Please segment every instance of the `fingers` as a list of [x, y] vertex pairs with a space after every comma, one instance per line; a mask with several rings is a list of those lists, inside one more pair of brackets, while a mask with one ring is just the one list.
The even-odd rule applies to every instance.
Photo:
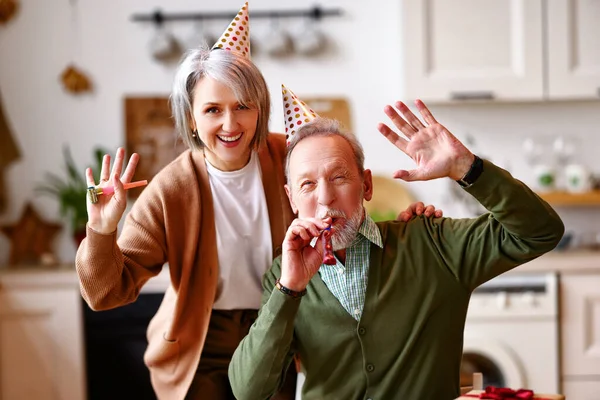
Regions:
[[426, 217], [432, 217], [442, 218], [443, 214], [442, 210], [437, 210], [434, 205], [429, 205], [425, 206], [423, 202], [416, 202], [409, 205], [407, 209], [399, 213], [397, 217], [397, 221], [407, 222], [416, 216], [424, 215]]
[[378, 129], [382, 135], [383, 135], [393, 144], [398, 148], [404, 152], [408, 143], [404, 138], [402, 138], [392, 130], [386, 125], [382, 123], [378, 124]]
[[124, 188], [119, 174], [112, 174], [112, 185], [114, 189], [113, 195], [111, 196], [110, 201], [114, 203], [119, 210], [125, 210], [127, 203], [127, 199], [126, 192]]
[[120, 147], [117, 151], [113, 167], [112, 176], [117, 175], [121, 176], [122, 171], [125, 152], [124, 148]]
[[425, 207], [423, 213], [425, 217], [430, 217], [434, 214], [435, 210], [435, 208], [433, 205], [429, 205]]
[[443, 215], [443, 211], [441, 210], [436, 209], [434, 205], [429, 205], [425, 207], [424, 212], [423, 211], [424, 216], [429, 217], [433, 216], [437, 218], [441, 218]]
[[100, 176], [100, 180], [99, 184], [108, 181], [110, 176], [110, 167], [111, 157], [109, 154], [105, 154], [103, 158]]
[[310, 234], [312, 238], [320, 235], [323, 230], [330, 226], [332, 218], [328, 217], [324, 219], [314, 218], [296, 218], [292, 223], [290, 227], [299, 228], [296, 230], [303, 230]]
[[431, 125], [433, 124], [437, 124], [437, 122], [430, 111], [427, 107], [421, 100], [418, 99], [414, 101], [417, 108], [423, 117], [427, 124]]
[[423, 202], [415, 202], [410, 205], [407, 209], [399, 213], [396, 219], [397, 221], [406, 222], [410, 221], [414, 217], [422, 215], [428, 218], [430, 217], [441, 218], [443, 214], [442, 210], [437, 210], [434, 205], [429, 205], [425, 206]]
[[300, 238], [305, 241], [311, 241], [314, 237], [318, 237], [324, 229], [328, 227], [331, 221], [330, 217], [328, 222], [323, 222], [327, 220], [324, 220], [312, 218], [306, 219], [295, 219], [290, 226], [286, 235], [288, 239], [293, 240]]
[[[101, 182], [105, 182], [108, 181], [111, 175], [110, 167], [111, 161], [111, 157], [109, 154], [105, 154], [103, 158], [100, 179]], [[112, 173], [114, 175], [116, 173], [120, 175], [121, 174], [124, 155], [125, 152], [123, 148], [119, 147], [116, 153], [115, 159]]]
[[384, 107], [384, 112], [392, 121], [397, 128], [408, 138], [412, 137], [417, 130], [412, 126], [403, 118], [398, 113], [393, 107], [388, 105]]
[[394, 172], [392, 176], [396, 179], [401, 179], [406, 181], [408, 180], [409, 172], [408, 170], [398, 170]]
[[325, 252], [325, 243], [326, 239], [332, 236], [332, 230], [325, 230], [321, 231], [320, 235], [314, 246], [315, 249], [317, 250], [322, 258]]
[[310, 242], [314, 236], [302, 225], [292, 225], [288, 230], [286, 234], [286, 240], [292, 242], [296, 242], [300, 239], [303, 244], [301, 246], [293, 245], [293, 247], [302, 247], [310, 243]]
[[328, 217], [324, 218], [297, 218], [296, 220], [300, 223], [304, 224], [308, 223], [309, 224], [313, 224], [318, 228], [319, 232], [327, 228], [331, 225], [332, 221], [332, 217]]
[[401, 179], [407, 182], [426, 180], [431, 179], [426, 177], [422, 171], [418, 169], [411, 170], [398, 170], [393, 173], [393, 177], [397, 179]]
[[397, 220], [403, 222], [408, 222], [413, 216], [412, 212], [404, 211], [403, 211], [399, 213], [397, 217]]
[[120, 179], [120, 175], [115, 173], [112, 177], [112, 184], [114, 188], [114, 195], [117, 199], [122, 198], [124, 198], [125, 194], [125, 189], [124, 189], [122, 181]]
[[405, 222], [409, 220], [416, 215], [420, 215], [424, 212], [425, 207], [423, 202], [414, 202], [409, 205], [406, 210], [402, 211], [398, 216], [398, 219]]
[[[131, 182], [135, 173], [136, 168], [139, 161], [139, 155], [136, 153], [132, 154], [129, 160], [124, 174], [122, 174], [123, 163], [125, 155], [125, 151], [124, 148], [118, 148], [113, 166], [112, 175], [122, 176], [121, 182], [126, 183]], [[103, 158], [100, 179], [100, 183], [108, 182], [111, 177], [110, 167], [111, 161], [111, 157], [109, 154], [105, 154]]]
[[137, 153], [133, 153], [130, 158], [125, 171], [122, 177], [121, 181], [124, 183], [128, 183], [132, 180], [135, 173], [136, 168], [139, 161], [139, 156]]
[[95, 180], [94, 182], [93, 172], [91, 168], [86, 168], [86, 169], [85, 173], [87, 186], [90, 187], [95, 186]]
[[420, 215], [423, 214], [425, 207], [423, 202], [417, 202], [412, 204], [411, 203], [410, 209], [413, 210], [416, 215]]
[[425, 129], [425, 127], [418, 117], [414, 115], [414, 113], [410, 110], [406, 104], [400, 101], [396, 101], [395, 106], [401, 112], [403, 117], [410, 123], [415, 130]]

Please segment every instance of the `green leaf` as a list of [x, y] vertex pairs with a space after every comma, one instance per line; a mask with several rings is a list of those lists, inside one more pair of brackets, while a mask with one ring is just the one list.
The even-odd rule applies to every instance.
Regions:
[[72, 183], [73, 182], [81, 182], [81, 181], [85, 182], [85, 178], [84, 175], [81, 175], [76, 166], [72, 157], [69, 147], [65, 145], [63, 148], [63, 153], [65, 160], [65, 164], [67, 169], [68, 175]]
[[[69, 147], [65, 145], [63, 149], [66, 176], [62, 177], [55, 173], [51, 172], [47, 172], [44, 176], [44, 181], [39, 183], [35, 188], [35, 192], [43, 195], [47, 195], [56, 198], [59, 203], [59, 209], [62, 216], [69, 219], [73, 232], [84, 229], [87, 221], [87, 209], [86, 205], [87, 187], [87, 183], [85, 177], [84, 169], [79, 169], [76, 165], [72, 157]], [[106, 151], [100, 148], [95, 148], [93, 153], [95, 162], [99, 165], [93, 171], [99, 174], [103, 155]]]

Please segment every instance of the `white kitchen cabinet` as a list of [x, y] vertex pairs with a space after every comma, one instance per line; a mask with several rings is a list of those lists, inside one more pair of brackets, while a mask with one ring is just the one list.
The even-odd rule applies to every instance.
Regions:
[[62, 273], [57, 271], [37, 272], [0, 272], [0, 400], [21, 400], [25, 399], [46, 400], [85, 400], [85, 374], [81, 300], [75, 274], [73, 270]]
[[406, 99], [420, 98], [432, 102], [445, 102], [459, 100], [537, 101], [549, 99], [575, 99], [600, 98], [600, 68], [600, 2], [588, 0], [514, 0], [510, 1], [478, 0], [403, 0], [403, 32]]
[[562, 393], [567, 400], [598, 400], [600, 392], [600, 381], [595, 382], [587, 381], [574, 381], [570, 382], [563, 382], [563, 389]]
[[[591, 388], [600, 388], [600, 273], [595, 274], [562, 274], [560, 280], [560, 294], [561, 316], [560, 322], [562, 347], [561, 351], [562, 373], [563, 388], [567, 399], [586, 399], [581, 395]], [[597, 396], [600, 390], [592, 392]]]
[[543, 62], [542, 17], [542, 0], [521, 0], [507, 1], [485, 0], [404, 0], [403, 7], [404, 64], [406, 71], [406, 98], [420, 98], [427, 101], [443, 101], [467, 99], [522, 99], [540, 99], [543, 92], [543, 77], [541, 73]]
[[547, 0], [548, 32], [548, 97], [554, 99], [570, 99], [600, 98], [600, 1], [594, 0]]

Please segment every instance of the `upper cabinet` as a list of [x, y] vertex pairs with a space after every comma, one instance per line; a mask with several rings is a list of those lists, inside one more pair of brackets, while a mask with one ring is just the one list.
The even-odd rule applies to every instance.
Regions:
[[509, 1], [481, 0], [404, 0], [403, 7], [405, 85], [406, 97], [438, 102], [474, 100], [535, 101], [547, 99], [573, 99], [598, 98], [600, 85], [600, 25], [593, 22], [600, 20], [600, 1], [578, 0], [515, 0]]
[[600, 1], [590, 0], [547, 0], [547, 44], [548, 98], [553, 99], [573, 99], [600, 98]]

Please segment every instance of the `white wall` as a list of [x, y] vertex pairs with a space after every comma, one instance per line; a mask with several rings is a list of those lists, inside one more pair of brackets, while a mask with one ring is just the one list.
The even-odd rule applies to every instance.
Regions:
[[[217, 2], [182, 0], [77, 1], [78, 24], [74, 24], [68, 0], [32, 0], [22, 2], [19, 15], [6, 26], [0, 26], [0, 88], [5, 112], [10, 120], [22, 153], [22, 159], [10, 167], [6, 174], [9, 203], [7, 211], [0, 216], [0, 224], [17, 221], [26, 201], [31, 201], [46, 219], [58, 220], [58, 204], [51, 198], [36, 198], [32, 188], [43, 179], [44, 171], [59, 171], [62, 166], [61, 146], [69, 144], [79, 165], [85, 166], [91, 159], [91, 151], [98, 144], [112, 149], [124, 144], [123, 97], [130, 95], [169, 94], [174, 67], [152, 61], [147, 48], [155, 29], [148, 23], [133, 23], [130, 14], [152, 12], [157, 6], [166, 11], [236, 11], [242, 1], [224, 0]], [[411, 167], [411, 161], [386, 141], [376, 130], [376, 124], [385, 119], [382, 107], [402, 96], [402, 59], [411, 55], [402, 54], [399, 1], [387, 0], [367, 3], [363, 1], [321, 0], [321, 6], [343, 8], [344, 16], [324, 19], [323, 27], [336, 45], [330, 55], [314, 60], [295, 58], [283, 61], [274, 60], [260, 53], [260, 41], [269, 31], [269, 20], [252, 20], [252, 10], [289, 9], [312, 6], [314, 2], [252, 0], [250, 6], [252, 35], [257, 44], [253, 57], [267, 78], [273, 99], [272, 131], [282, 131], [280, 84], [284, 83], [299, 95], [344, 95], [350, 99], [354, 117], [353, 123], [366, 151], [367, 165], [377, 172], [389, 173], [398, 168]], [[522, 136], [534, 133], [581, 135], [587, 141], [583, 158], [600, 173], [600, 165], [593, 151], [599, 148], [600, 102], [576, 103], [432, 107], [439, 120], [460, 137], [468, 132], [476, 137], [479, 151], [502, 163], [510, 159], [511, 172], [523, 179], [528, 180], [527, 166], [520, 160]], [[443, 208], [447, 215], [464, 215], [464, 211], [447, 196], [448, 181], [411, 184], [411, 189], [418, 198]], [[94, 94], [76, 97], [65, 93], [59, 83], [59, 74], [73, 60], [94, 80]], [[593, 229], [599, 218], [595, 208], [584, 211], [560, 210], [568, 224], [580, 230]], [[75, 249], [65, 228], [56, 242], [57, 253], [63, 261], [73, 260]], [[178, 38], [187, 39], [195, 33], [193, 23], [181, 22], [170, 26]], [[0, 265], [7, 260], [9, 245], [5, 236], [0, 236]], [[208, 28], [218, 35], [229, 21], [213, 21]], [[294, 21], [290, 29], [301, 30], [302, 21]]]

